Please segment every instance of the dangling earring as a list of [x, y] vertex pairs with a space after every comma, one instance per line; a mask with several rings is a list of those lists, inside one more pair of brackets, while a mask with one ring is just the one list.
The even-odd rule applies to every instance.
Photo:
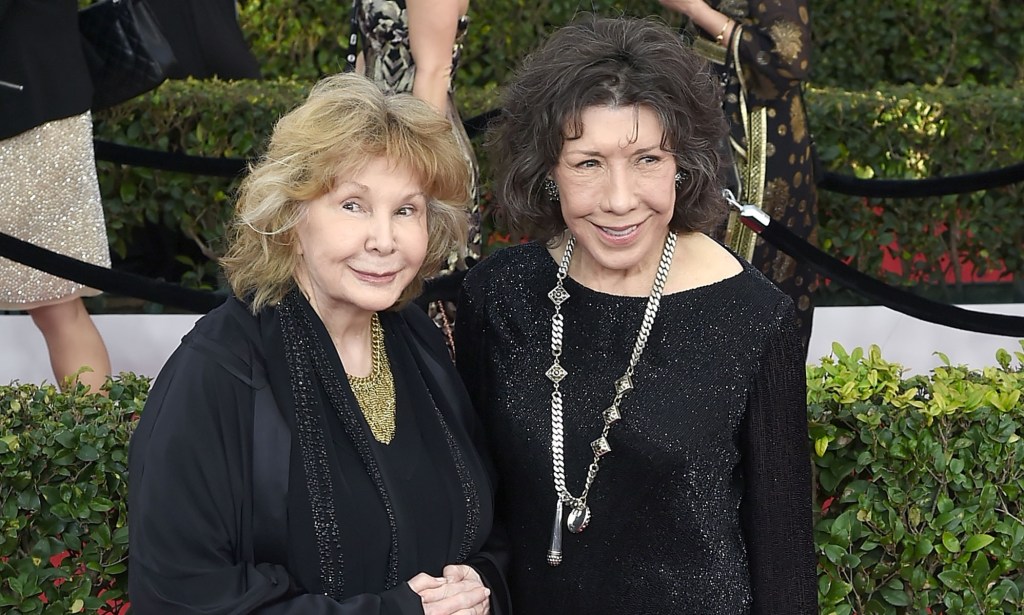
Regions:
[[675, 175], [675, 185], [676, 189], [681, 189], [685, 180], [686, 180], [690, 177], [687, 172], [679, 170]]
[[552, 203], [559, 203], [560, 199], [560, 196], [557, 184], [549, 177], [543, 179], [542, 188]]

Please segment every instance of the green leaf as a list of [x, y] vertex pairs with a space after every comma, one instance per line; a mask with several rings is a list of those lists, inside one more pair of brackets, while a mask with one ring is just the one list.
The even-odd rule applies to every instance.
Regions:
[[955, 591], [963, 591], [967, 589], [969, 585], [967, 578], [962, 572], [955, 570], [946, 570], [939, 573], [937, 576], [946, 586]]
[[890, 587], [884, 587], [880, 589], [880, 593], [887, 603], [894, 606], [908, 606], [912, 604], [912, 600], [905, 590], [903, 590], [901, 586], [898, 590]]
[[950, 532], [947, 531], [942, 533], [942, 543], [946, 550], [952, 553], [958, 553], [961, 549], [960, 541]]
[[923, 559], [934, 551], [934, 547], [930, 539], [926, 536], [922, 536], [918, 541], [915, 547], [915, 553], [918, 559]]
[[818, 457], [823, 457], [827, 451], [828, 445], [831, 439], [826, 436], [826, 437], [817, 438], [814, 443], [815, 454], [816, 453]]
[[77, 458], [83, 461], [96, 461], [99, 457], [99, 451], [94, 446], [86, 445], [82, 445], [77, 449], [76, 454]]
[[991, 544], [996, 539], [988, 534], [976, 534], [969, 538], [964, 545], [964, 550], [967, 552], [975, 552]]
[[827, 558], [833, 563], [838, 565], [842, 562], [843, 558], [847, 553], [846, 549], [837, 545], [827, 544], [822, 548]]

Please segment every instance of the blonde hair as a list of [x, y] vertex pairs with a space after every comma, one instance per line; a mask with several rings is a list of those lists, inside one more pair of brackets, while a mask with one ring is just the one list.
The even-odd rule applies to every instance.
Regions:
[[277, 121], [266, 151], [241, 183], [222, 267], [234, 294], [248, 302], [253, 312], [277, 303], [295, 286], [294, 273], [299, 259], [294, 248], [295, 228], [307, 202], [331, 191], [337, 178], [358, 174], [368, 162], [380, 157], [403, 164], [419, 178], [428, 196], [427, 225], [429, 234], [426, 258], [413, 282], [402, 292], [395, 307], [404, 305], [420, 293], [424, 279], [436, 273], [449, 253], [465, 244], [468, 231], [467, 207], [471, 194], [471, 172], [451, 128], [449, 121], [426, 103], [407, 94], [385, 95], [373, 82], [359, 75], [348, 73], [326, 77], [313, 87], [306, 101]]

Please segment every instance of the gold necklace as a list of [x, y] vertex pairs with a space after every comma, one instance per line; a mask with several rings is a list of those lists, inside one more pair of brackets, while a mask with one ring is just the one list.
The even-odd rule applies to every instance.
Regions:
[[361, 377], [346, 374], [351, 388], [366, 421], [375, 439], [384, 444], [389, 444], [395, 435], [396, 427], [396, 408], [394, 380], [385, 348], [383, 331], [378, 315], [374, 313], [371, 320], [371, 370], [369, 376]]

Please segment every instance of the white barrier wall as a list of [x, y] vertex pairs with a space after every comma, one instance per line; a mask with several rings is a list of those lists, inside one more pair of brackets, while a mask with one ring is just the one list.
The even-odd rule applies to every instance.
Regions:
[[[926, 323], [882, 307], [824, 307], [816, 309], [809, 358], [812, 363], [830, 353], [833, 341], [841, 343], [847, 350], [877, 344], [887, 360], [903, 364], [914, 373], [925, 373], [941, 363], [933, 352], [942, 351], [955, 363], [977, 368], [996, 364], [995, 353], [998, 348], [1021, 351], [1020, 343], [1014, 338], [972, 333]], [[193, 315], [118, 315], [94, 315], [96, 323], [108, 346], [115, 372], [125, 371], [154, 376], [198, 317]], [[0, 315], [0, 383], [7, 384], [15, 380], [25, 383], [53, 382], [44, 342], [28, 316]], [[1024, 316], [1024, 304], [964, 305], [971, 310]]]

